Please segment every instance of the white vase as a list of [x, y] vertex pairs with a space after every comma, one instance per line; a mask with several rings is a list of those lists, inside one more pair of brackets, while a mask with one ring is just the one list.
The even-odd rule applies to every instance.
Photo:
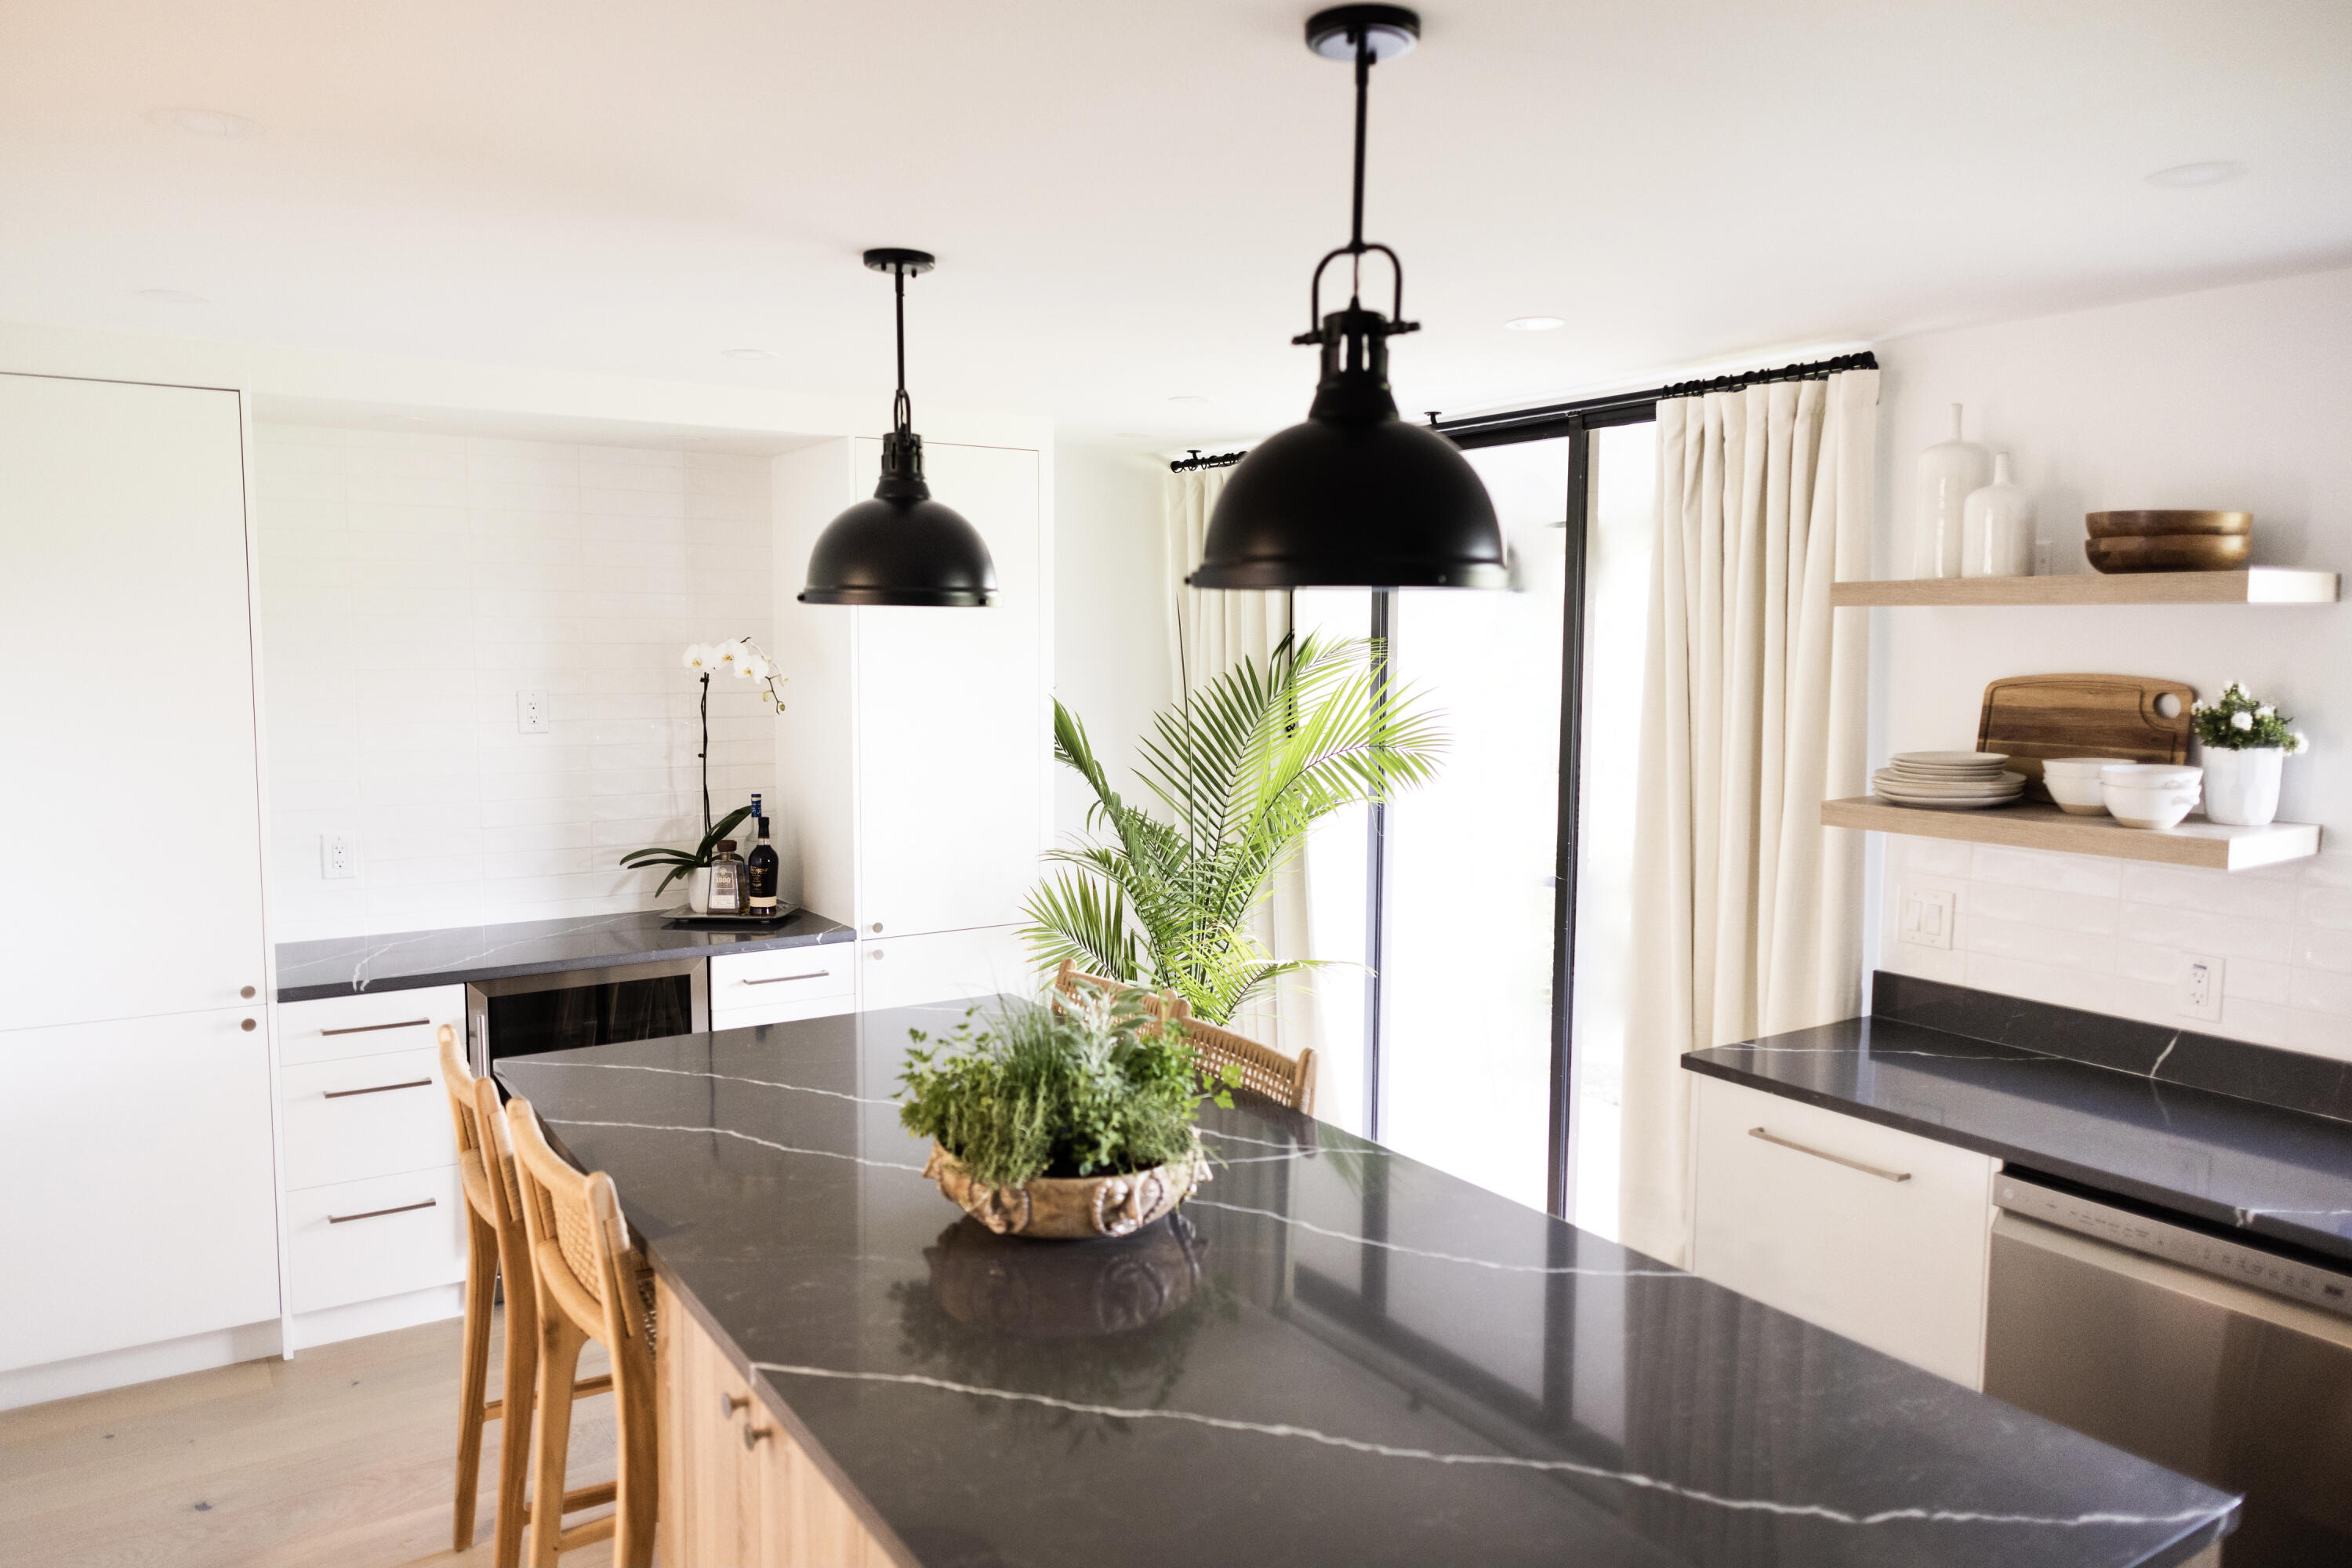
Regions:
[[693, 869], [688, 877], [689, 906], [691, 912], [697, 915], [708, 915], [710, 911], [710, 868], [707, 866]]
[[2252, 826], [2268, 825], [2275, 818], [2284, 752], [2277, 747], [2232, 750], [2207, 746], [2202, 753], [2205, 813], [2210, 821], [2221, 824]]
[[1949, 439], [1925, 448], [1918, 458], [1914, 575], [1922, 579], [1961, 576], [1965, 505], [1968, 495], [1990, 483], [1991, 460], [1985, 447], [1962, 439], [1962, 405], [1951, 404]]
[[1968, 494], [1964, 503], [1961, 573], [1963, 576], [2021, 576], [2032, 574], [2035, 522], [2031, 493], [2012, 482], [2008, 453], [1994, 456], [1992, 482]]

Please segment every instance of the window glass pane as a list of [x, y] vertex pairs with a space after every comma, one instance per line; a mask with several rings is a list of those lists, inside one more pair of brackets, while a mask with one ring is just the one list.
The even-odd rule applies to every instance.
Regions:
[[1539, 1208], [1547, 1200], [1564, 540], [1569, 442], [1559, 439], [1477, 449], [1466, 454], [1493, 495], [1510, 548], [1513, 584], [1507, 592], [1408, 591], [1395, 598], [1392, 652], [1397, 678], [1441, 714], [1451, 742], [1436, 781], [1399, 797], [1389, 811], [1381, 1141], [1451, 1173]]
[[1591, 486], [1587, 531], [1584, 658], [1573, 1016], [1574, 1064], [1571, 1217], [1578, 1226], [1614, 1239], [1618, 1236], [1619, 1134], [1633, 876], [1633, 835], [1656, 500], [1656, 426], [1643, 424], [1592, 431], [1590, 439]]
[[[1360, 805], [1336, 812], [1311, 829], [1304, 850], [1308, 889], [1308, 954], [1326, 965], [1286, 983], [1281, 1003], [1286, 1020], [1296, 1020], [1310, 1009], [1318, 1058], [1315, 1111], [1319, 1118], [1360, 1134], [1367, 1130], [1365, 1056], [1368, 811]], [[1298, 635], [1361, 639], [1370, 632], [1371, 595], [1364, 589], [1300, 589], [1293, 596], [1293, 621]]]

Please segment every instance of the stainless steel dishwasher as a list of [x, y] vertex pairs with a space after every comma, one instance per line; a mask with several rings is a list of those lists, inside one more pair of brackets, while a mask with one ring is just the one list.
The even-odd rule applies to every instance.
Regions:
[[2006, 1171], [1997, 1178], [1987, 1333], [1986, 1393], [2246, 1499], [2237, 1531], [2221, 1544], [2224, 1568], [2352, 1563], [2352, 1268], [2050, 1179]]

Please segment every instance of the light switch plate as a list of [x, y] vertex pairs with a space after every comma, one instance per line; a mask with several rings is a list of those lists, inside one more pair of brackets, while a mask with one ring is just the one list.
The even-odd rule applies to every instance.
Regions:
[[2176, 1010], [2181, 1016], [2215, 1022], [2221, 1019], [2225, 973], [2223, 958], [2210, 955], [2182, 954], [2182, 969]]
[[358, 877], [358, 856], [355, 837], [348, 834], [330, 834], [320, 836], [321, 877], [329, 879], [352, 879]]
[[1901, 889], [1899, 898], [1898, 941], [1944, 950], [1951, 949], [1957, 895], [1952, 890], [1906, 887]]
[[547, 695], [543, 690], [525, 690], [518, 692], [518, 723], [521, 733], [543, 733], [549, 731]]

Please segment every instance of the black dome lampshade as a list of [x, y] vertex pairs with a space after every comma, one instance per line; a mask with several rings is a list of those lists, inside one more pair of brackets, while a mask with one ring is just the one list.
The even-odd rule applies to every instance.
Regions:
[[[1485, 487], [1457, 447], [1441, 433], [1401, 421], [1387, 377], [1387, 339], [1419, 329], [1402, 316], [1402, 265], [1390, 247], [1362, 240], [1365, 110], [1370, 65], [1409, 50], [1419, 38], [1419, 16], [1402, 6], [1351, 4], [1319, 12], [1307, 25], [1307, 46], [1318, 55], [1355, 64], [1357, 100], [1352, 238], [1319, 262], [1310, 291], [1310, 331], [1293, 341], [1321, 346], [1321, 378], [1307, 419], [1260, 443], [1231, 473], [1212, 515], [1201, 567], [1187, 580], [1198, 589], [1264, 589], [1319, 586], [1502, 588], [1509, 575], [1501, 530]], [[1375, 250], [1387, 258], [1396, 279], [1391, 313], [1386, 317], [1360, 304], [1361, 258]], [[1349, 257], [1352, 289], [1347, 307], [1326, 315], [1320, 310], [1320, 279], [1330, 262]]]
[[847, 508], [822, 532], [811, 552], [806, 584], [798, 598], [806, 604], [952, 607], [989, 605], [997, 591], [992, 561], [979, 531], [953, 509], [932, 499], [923, 474], [920, 437], [913, 432], [905, 374], [904, 297], [906, 278], [931, 269], [936, 259], [927, 252], [883, 247], [864, 253], [865, 266], [893, 274], [897, 305], [898, 386], [894, 401], [894, 426], [884, 438], [882, 471], [874, 497]]

